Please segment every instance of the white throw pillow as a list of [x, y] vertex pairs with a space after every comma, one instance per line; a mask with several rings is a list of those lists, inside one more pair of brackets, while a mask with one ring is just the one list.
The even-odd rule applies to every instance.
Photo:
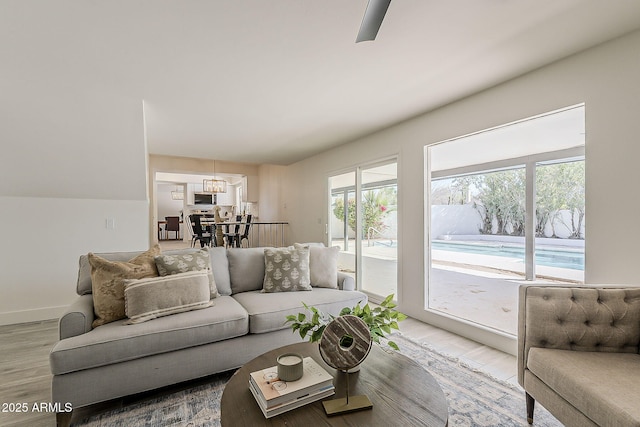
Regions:
[[330, 288], [338, 288], [337, 284], [338, 254], [340, 250], [339, 246], [329, 247], [320, 246], [312, 244], [301, 244], [295, 243], [294, 247], [299, 248], [308, 247], [310, 251], [309, 259], [310, 277], [311, 286], [315, 287]]

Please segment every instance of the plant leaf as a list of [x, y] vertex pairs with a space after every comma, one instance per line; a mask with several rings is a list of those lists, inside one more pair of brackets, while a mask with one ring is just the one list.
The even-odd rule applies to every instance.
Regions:
[[300, 336], [304, 339], [311, 328], [312, 327], [308, 324], [306, 324], [302, 326], [301, 327], [299, 331], [300, 331]]
[[341, 316], [351, 314], [351, 308], [347, 307], [346, 307], [342, 309], [339, 315]]
[[388, 305], [387, 304], [391, 302], [394, 296], [394, 294], [389, 294], [380, 305], [384, 307]]

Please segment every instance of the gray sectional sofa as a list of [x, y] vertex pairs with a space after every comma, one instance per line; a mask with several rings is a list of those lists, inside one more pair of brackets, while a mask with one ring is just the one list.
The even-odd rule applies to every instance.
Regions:
[[[60, 341], [56, 343], [50, 354], [50, 366], [53, 374], [52, 389], [52, 402], [60, 402], [62, 407], [69, 403], [76, 408], [197, 378], [236, 368], [262, 353], [301, 340], [284, 322], [287, 315], [303, 311], [303, 302], [335, 315], [344, 307], [367, 302], [367, 295], [355, 290], [353, 278], [338, 272], [337, 289], [315, 288], [311, 291], [267, 293], [261, 292], [265, 270], [264, 261], [264, 248], [209, 248], [212, 269], [219, 294], [212, 307], [161, 317], [140, 324], [126, 324], [125, 320], [114, 321], [92, 329], [94, 315], [90, 266], [86, 255], [80, 258], [77, 287], [78, 298], [68, 309], [59, 322]], [[111, 261], [126, 261], [136, 256], [139, 252], [97, 254]], [[190, 252], [197, 249], [185, 249], [166, 253]], [[69, 414], [58, 414], [59, 418]]]

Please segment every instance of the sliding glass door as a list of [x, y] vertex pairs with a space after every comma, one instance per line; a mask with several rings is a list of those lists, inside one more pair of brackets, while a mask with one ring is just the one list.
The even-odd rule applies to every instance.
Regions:
[[330, 246], [340, 246], [339, 269], [355, 277], [358, 288], [370, 294], [374, 300], [383, 298], [390, 294], [397, 294], [397, 249], [398, 245], [397, 162], [393, 160], [372, 165], [358, 167], [353, 171], [340, 174], [329, 177], [330, 198], [329, 231]]
[[340, 249], [338, 260], [338, 267], [339, 271], [346, 273], [356, 278], [356, 235], [355, 230], [356, 206], [355, 201], [356, 175], [355, 171], [329, 177], [330, 199], [329, 226], [329, 246], [338, 246]]
[[397, 250], [398, 246], [397, 177], [397, 163], [394, 162], [361, 169], [361, 184], [359, 200], [362, 236], [360, 243], [362, 264], [361, 273], [361, 289], [366, 292], [379, 297], [385, 297], [390, 294], [397, 294]]

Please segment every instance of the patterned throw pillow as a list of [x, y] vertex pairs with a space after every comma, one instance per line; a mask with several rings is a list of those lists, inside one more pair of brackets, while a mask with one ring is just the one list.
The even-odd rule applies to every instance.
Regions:
[[154, 257], [160, 254], [160, 246], [156, 246], [126, 262], [116, 262], [107, 260], [92, 253], [87, 254], [91, 268], [92, 292], [93, 296], [95, 319], [92, 324], [94, 328], [101, 325], [125, 318], [124, 283], [125, 279], [138, 279], [159, 276]]
[[129, 319], [126, 324], [136, 324], [160, 317], [209, 307], [214, 304], [210, 299], [209, 282], [206, 271], [193, 271], [171, 275], [135, 280], [126, 280], [124, 290], [126, 315]]
[[292, 248], [268, 248], [264, 250], [265, 272], [263, 287], [263, 292], [282, 292], [293, 291], [312, 290], [310, 283], [309, 260], [309, 248], [304, 248], [296, 249]]
[[217, 289], [214, 277], [210, 268], [210, 258], [207, 249], [196, 252], [170, 255], [164, 254], [155, 257], [156, 265], [160, 276], [165, 276], [183, 273], [190, 271], [197, 271], [208, 270], [209, 283], [210, 287], [210, 297], [215, 298], [219, 295]]

